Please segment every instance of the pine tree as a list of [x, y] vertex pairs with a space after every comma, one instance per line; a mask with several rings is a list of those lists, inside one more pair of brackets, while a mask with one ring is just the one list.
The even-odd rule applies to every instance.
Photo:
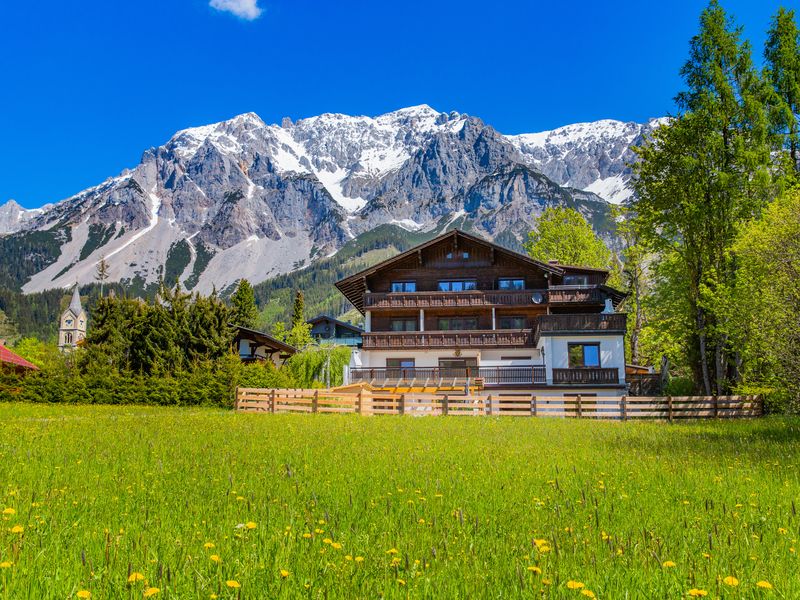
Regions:
[[305, 304], [303, 290], [297, 290], [295, 296], [291, 321], [291, 327], [292, 329], [301, 325], [305, 324], [306, 321], [304, 311], [305, 313]]
[[109, 278], [109, 267], [103, 255], [96, 266], [95, 280], [100, 282], [100, 297], [103, 298], [103, 293], [105, 281]]
[[634, 167], [636, 178], [634, 185], [638, 198], [633, 205], [639, 233], [650, 246], [668, 256], [674, 252], [678, 256], [695, 335], [688, 354], [706, 394], [724, 393], [730, 380], [736, 380], [735, 363], [721, 306], [735, 278], [736, 264], [729, 251], [741, 223], [755, 216], [778, 189], [778, 182], [773, 180], [771, 154], [776, 148], [777, 141], [770, 131], [764, 99], [764, 85], [752, 65], [749, 43], [741, 41], [741, 29], [734, 24], [717, 2], [713, 0], [701, 15], [699, 32], [690, 42], [690, 57], [680, 72], [688, 87], [675, 99], [683, 112], [668, 125], [655, 131], [651, 140], [637, 151], [641, 159]]
[[773, 17], [767, 35], [764, 54], [766, 64], [765, 75], [774, 92], [771, 104], [773, 120], [779, 133], [785, 137], [790, 156], [791, 163], [796, 172], [800, 169], [800, 137], [798, 133], [798, 118], [800, 118], [800, 34], [795, 19], [795, 12], [781, 7]]
[[247, 279], [241, 279], [234, 293], [231, 297], [232, 308], [231, 321], [234, 325], [250, 328], [254, 328], [258, 318], [258, 314], [253, 287]]

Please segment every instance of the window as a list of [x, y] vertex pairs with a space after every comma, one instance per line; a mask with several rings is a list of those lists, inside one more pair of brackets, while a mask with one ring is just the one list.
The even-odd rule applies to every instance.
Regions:
[[438, 291], [452, 291], [454, 292], [476, 290], [477, 288], [477, 284], [476, 280], [444, 280], [438, 282]]
[[463, 358], [439, 358], [439, 365], [441, 376], [462, 376], [466, 375], [466, 369], [471, 369], [473, 374], [477, 374], [477, 358], [473, 357], [465, 357]]
[[530, 356], [501, 356], [500, 360], [503, 361], [532, 361], [534, 357]]
[[391, 282], [391, 292], [416, 292], [416, 281], [399, 281], [397, 282]]
[[569, 368], [585, 368], [600, 367], [600, 345], [597, 343], [569, 343], [568, 348]]
[[72, 337], [72, 333], [68, 332], [65, 335], [65, 343], [68, 344], [72, 344], [73, 339]]
[[418, 323], [416, 318], [402, 318], [400, 319], [392, 319], [390, 322], [390, 330], [395, 332], [408, 331], [416, 331]]
[[459, 258], [463, 260], [468, 260], [470, 256], [469, 251], [462, 251], [460, 252], [449, 252], [445, 255], [447, 260], [453, 260], [455, 256], [455, 258]]
[[525, 290], [525, 280], [521, 278], [502, 278], [498, 280], [498, 290]]
[[478, 329], [478, 321], [477, 317], [444, 317], [438, 319], [439, 330], [474, 330]]
[[415, 358], [386, 358], [386, 364], [387, 368], [415, 368]]
[[584, 274], [579, 275], [575, 274], [569, 274], [564, 276], [564, 285], [581, 285], [583, 286], [588, 285], [588, 275]]
[[526, 320], [524, 316], [500, 316], [498, 320], [498, 329], [522, 329], [526, 328]]

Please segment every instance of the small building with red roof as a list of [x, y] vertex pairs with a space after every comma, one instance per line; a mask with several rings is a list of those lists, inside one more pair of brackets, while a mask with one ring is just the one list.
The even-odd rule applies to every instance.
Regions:
[[9, 368], [17, 372], [22, 373], [34, 370], [39, 370], [38, 367], [7, 348], [4, 345], [0, 344], [0, 368]]

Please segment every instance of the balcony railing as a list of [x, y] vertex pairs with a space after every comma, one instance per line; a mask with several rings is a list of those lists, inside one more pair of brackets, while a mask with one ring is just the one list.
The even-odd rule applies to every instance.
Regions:
[[361, 342], [361, 337], [333, 337], [331, 338], [319, 337], [315, 339], [321, 344], [335, 345], [354, 346], [358, 346]]
[[485, 330], [451, 331], [395, 332], [379, 332], [363, 333], [362, 338], [362, 347], [366, 350], [385, 349], [474, 348], [533, 347], [536, 336], [535, 329], [523, 329], [521, 330]]
[[400, 384], [415, 385], [435, 385], [456, 380], [472, 380], [479, 379], [483, 381], [484, 386], [519, 385], [546, 385], [546, 373], [544, 364], [531, 366], [503, 367], [477, 367], [455, 368], [427, 367], [392, 368], [356, 368], [350, 369], [350, 383], [365, 382], [380, 384], [388, 382], [395, 386]]
[[574, 384], [603, 385], [615, 384], [619, 384], [619, 370], [615, 368], [553, 368], [553, 385]]
[[[369, 293], [364, 295], [364, 304], [366, 309], [381, 309], [385, 308], [410, 309], [497, 306], [523, 306], [546, 302], [546, 290], [494, 291], [473, 290], [459, 292], [442, 292], [384, 293]], [[534, 297], [537, 293], [539, 302], [535, 302]]]
[[605, 298], [601, 290], [594, 286], [557, 286], [549, 289], [517, 290], [475, 290], [456, 292], [431, 291], [384, 293], [368, 293], [364, 295], [364, 305], [366, 309], [412, 309], [497, 306], [526, 306], [546, 303], [557, 304], [603, 304]]
[[550, 333], [591, 332], [595, 331], [610, 332], [625, 332], [627, 325], [627, 313], [592, 313], [590, 314], [562, 314], [540, 315], [539, 320], [539, 329], [541, 334]]
[[604, 294], [595, 286], [553, 286], [548, 291], [549, 304], [572, 304], [576, 303], [591, 304], [603, 304], [605, 300]]

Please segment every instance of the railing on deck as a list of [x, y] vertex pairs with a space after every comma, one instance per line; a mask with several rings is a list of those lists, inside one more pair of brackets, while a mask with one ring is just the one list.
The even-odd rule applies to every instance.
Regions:
[[455, 330], [445, 331], [397, 332], [371, 332], [362, 334], [362, 345], [365, 350], [377, 349], [446, 348], [468, 347], [472, 348], [519, 347], [532, 347], [536, 338], [535, 329], [525, 329], [521, 330], [477, 330], [459, 331]]
[[619, 383], [619, 368], [553, 368], [553, 385], [572, 384], [592, 384], [607, 385]]
[[502, 367], [476, 367], [454, 368], [431, 367], [385, 368], [350, 368], [350, 383], [364, 382], [380, 384], [387, 381], [391, 382], [396, 386], [400, 384], [428, 385], [453, 380], [465, 381], [479, 379], [483, 381], [484, 386], [499, 385], [530, 385], [546, 383], [545, 365], [532, 365], [534, 366]]
[[475, 395], [396, 393], [375, 392], [365, 389], [355, 392], [341, 392], [329, 390], [298, 390], [237, 388], [235, 410], [242, 412], [287, 413], [291, 412], [314, 413], [355, 413], [365, 415], [442, 415], [554, 417], [627, 420], [632, 419], [661, 419], [670, 421], [686, 419], [759, 417], [763, 414], [763, 402], [759, 396], [623, 397], [553, 397], [524, 394], [514, 395]]

